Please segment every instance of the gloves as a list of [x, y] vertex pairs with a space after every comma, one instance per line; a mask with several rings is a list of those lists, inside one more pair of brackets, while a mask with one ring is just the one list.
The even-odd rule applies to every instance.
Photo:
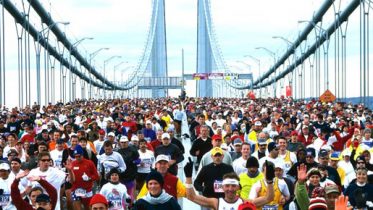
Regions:
[[272, 182], [275, 176], [274, 166], [272, 162], [268, 162], [266, 159], [265, 163], [266, 171], [265, 176], [267, 181]]
[[192, 177], [193, 171], [193, 162], [191, 158], [192, 157], [189, 157], [189, 161], [184, 167], [184, 172], [186, 177], [188, 178]]
[[83, 181], [89, 181], [90, 179], [85, 172], [82, 176]]

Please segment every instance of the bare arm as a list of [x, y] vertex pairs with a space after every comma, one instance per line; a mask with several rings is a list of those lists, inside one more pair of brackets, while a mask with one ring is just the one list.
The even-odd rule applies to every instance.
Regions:
[[186, 186], [187, 184], [186, 191], [186, 196], [189, 200], [202, 206], [212, 208], [216, 210], [217, 210], [218, 204], [218, 200], [215, 198], [208, 198], [201, 195], [197, 195], [195, 192], [194, 188], [192, 186], [192, 179], [191, 177], [187, 177], [186, 180]]
[[72, 170], [72, 166], [71, 161], [69, 158], [64, 165], [68, 173], [70, 180], [71, 183], [74, 183], [75, 181], [75, 176]]
[[274, 199], [274, 190], [273, 186], [274, 180], [274, 166], [272, 163], [270, 166], [266, 160], [264, 167], [265, 180], [267, 184], [267, 188], [266, 195], [256, 198], [251, 201], [256, 207], [259, 207], [264, 205], [270, 202]]
[[270, 202], [274, 199], [274, 194], [273, 183], [269, 184], [267, 184], [267, 188], [266, 195], [256, 198], [250, 201], [251, 202], [257, 207], [263, 206], [264, 205]]

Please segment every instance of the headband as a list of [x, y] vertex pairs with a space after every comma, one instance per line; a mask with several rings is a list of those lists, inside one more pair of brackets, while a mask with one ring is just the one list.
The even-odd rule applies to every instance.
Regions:
[[239, 185], [239, 181], [235, 179], [229, 178], [225, 179], [224, 179], [222, 183], [222, 185]]

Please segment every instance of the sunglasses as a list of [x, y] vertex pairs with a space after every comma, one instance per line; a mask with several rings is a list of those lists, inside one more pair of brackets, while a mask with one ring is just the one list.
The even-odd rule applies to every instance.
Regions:
[[40, 161], [44, 162], [48, 162], [52, 160], [50, 159], [41, 159]]

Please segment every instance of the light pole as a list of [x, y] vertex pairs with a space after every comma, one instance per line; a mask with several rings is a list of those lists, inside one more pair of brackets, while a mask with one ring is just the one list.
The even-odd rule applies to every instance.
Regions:
[[97, 54], [103, 50], [109, 50], [109, 48], [105, 47], [107, 48], [101, 48], [90, 54], [89, 57], [90, 73], [90, 77], [89, 92], [89, 99], [91, 98], [92, 94], [92, 60]]
[[259, 97], [260, 99], [262, 95], [261, 86], [261, 70], [260, 59], [257, 59], [257, 58], [250, 55], [246, 55], [243, 57], [248, 57], [257, 62], [258, 64], [259, 71], [258, 72], [259, 76], [258, 74], [259, 82]]
[[[280, 39], [286, 42], [289, 48], [291, 48], [292, 47], [294, 59], [295, 61], [296, 52], [295, 48], [294, 43], [285, 38], [281, 36], [274, 36], [271, 38], [276, 39]], [[288, 78], [291, 78], [291, 79], [289, 79], [289, 85], [292, 89], [293, 90], [292, 82], [292, 75], [291, 73], [291, 77]], [[290, 65], [290, 58], [289, 60], [289, 67]], [[292, 63], [295, 65], [295, 62]], [[295, 69], [295, 66], [294, 67]]]
[[302, 20], [301, 20], [297, 22], [300, 23], [309, 23], [319, 30], [321, 35], [325, 38], [326, 43], [326, 47], [323, 43], [324, 57], [324, 75], [326, 79], [325, 84], [327, 90], [329, 90], [329, 82], [328, 65], [328, 58], [329, 40], [329, 36], [327, 31], [312, 21]]
[[67, 25], [71, 23], [69, 22], [63, 22], [59, 21], [61, 22], [55, 22], [49, 25], [48, 26], [37, 33], [37, 38], [36, 42], [40, 44], [36, 44], [35, 48], [36, 54], [36, 69], [37, 95], [37, 99], [38, 105], [41, 105], [41, 83], [40, 60], [40, 56], [41, 46], [40, 42], [43, 38], [43, 32], [44, 32], [50, 29], [56, 25], [59, 24]]
[[70, 85], [73, 85], [71, 86], [70, 87], [70, 93], [69, 100], [72, 101], [75, 96], [76, 82], [76, 81], [73, 77], [72, 70], [71, 72], [72, 58], [72, 50], [75, 48], [85, 40], [92, 40], [95, 38], [91, 37], [84, 37], [80, 39], [72, 44], [69, 49], [70, 57], [69, 70], [70, 68]]
[[[128, 63], [127, 61], [123, 61], [114, 66], [114, 72], [112, 73], [114, 73], [113, 77], [114, 75], [114, 81], [113, 79], [115, 85], [117, 81], [116, 80], [116, 71], [119, 66], [123, 64]], [[116, 87], [114, 90], [114, 94], [113, 94], [115, 98], [116, 94]]]
[[[105, 79], [106, 77], [106, 65], [112, 60], [116, 58], [122, 58], [122, 56], [114, 55], [116, 56], [112, 56], [105, 60], [104, 62], [104, 66], [103, 69], [104, 67], [104, 72], [103, 72]], [[106, 100], [106, 90], [104, 90], [104, 97]]]
[[[264, 47], [256, 47], [255, 49], [259, 50], [260, 49], [264, 50], [265, 51], [271, 55], [272, 57], [273, 55], [274, 64], [275, 66], [276, 60], [276, 54], [272, 51]], [[274, 69], [274, 76], [273, 80], [274, 88], [274, 99], [276, 96], [276, 72]]]

